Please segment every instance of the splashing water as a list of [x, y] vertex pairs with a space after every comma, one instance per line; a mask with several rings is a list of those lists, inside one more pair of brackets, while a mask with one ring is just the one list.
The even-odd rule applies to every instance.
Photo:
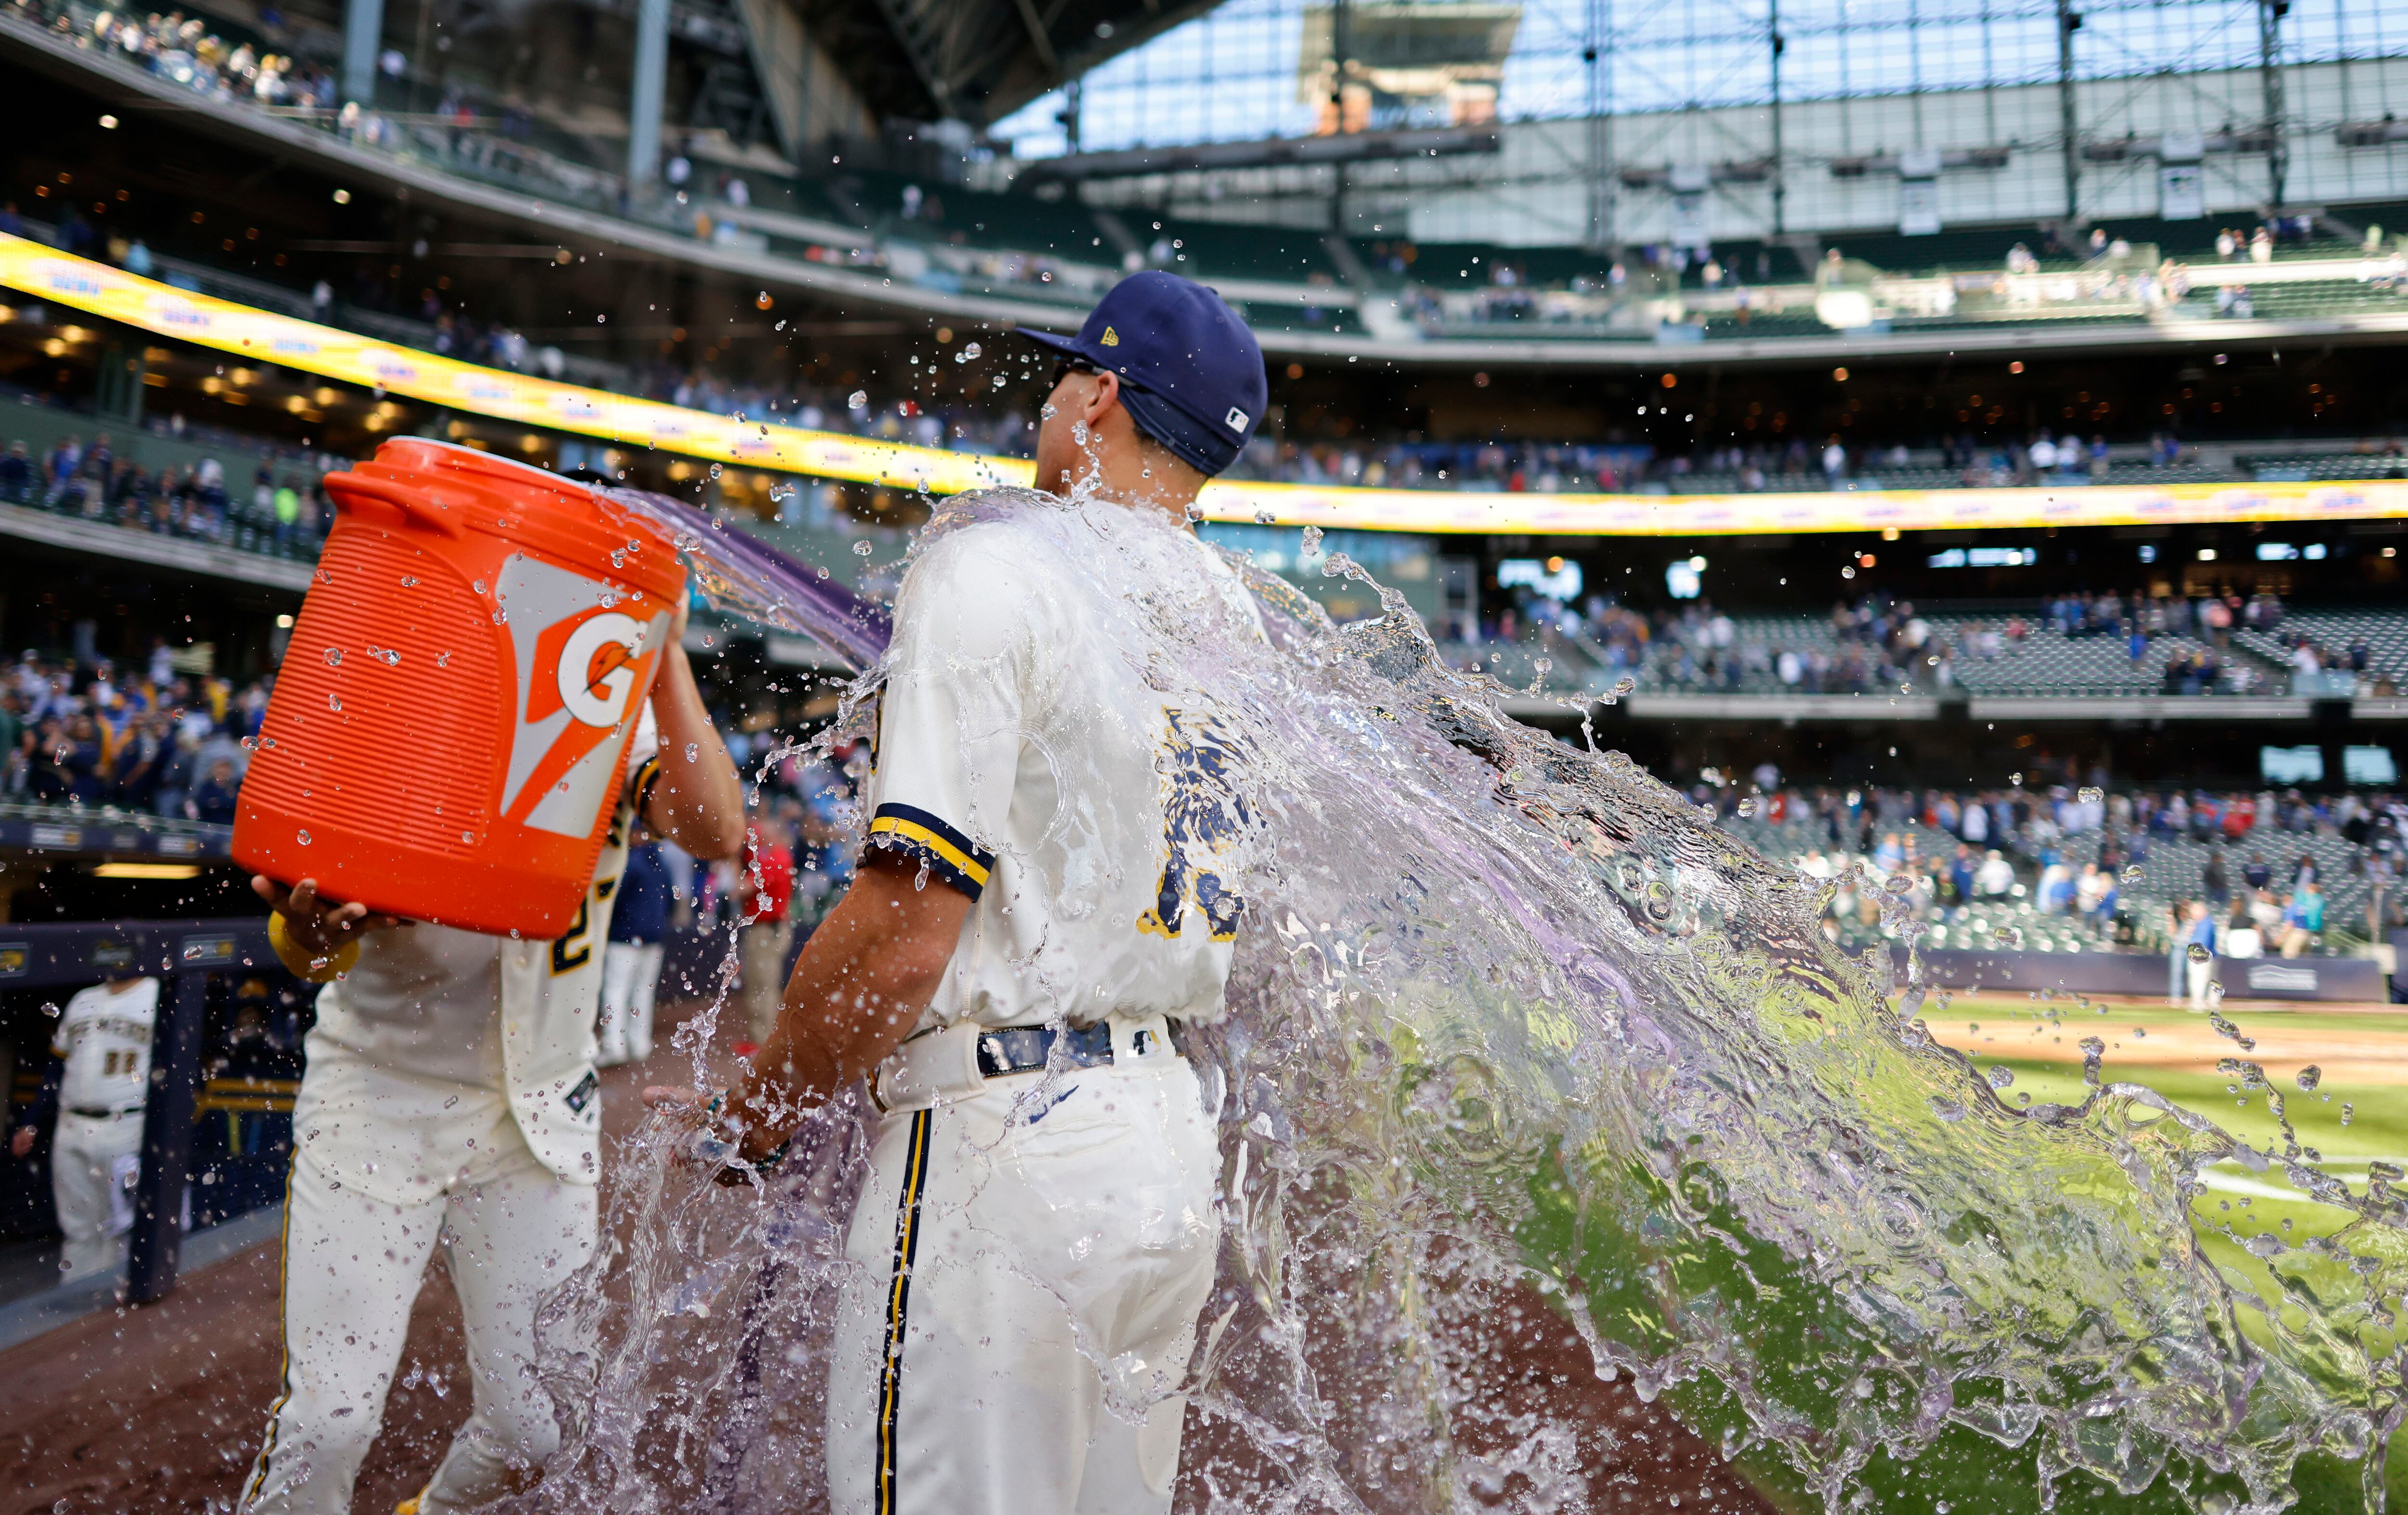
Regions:
[[[995, 489], [946, 501], [921, 541], [1010, 514], [1111, 595], [1097, 656], [1131, 658], [1155, 685], [1211, 700], [1227, 729], [1245, 829], [1226, 869], [1246, 904], [1225, 1018], [1189, 1038], [1223, 1136], [1223, 1256], [1191, 1373], [1182, 1498], [1209, 1511], [1577, 1509], [1607, 1495], [1573, 1394], [1507, 1403], [1493, 1390], [1512, 1321], [1549, 1311], [1577, 1331], [1596, 1374], [1661, 1396], [1783, 1508], [2023, 1510], [2113, 1488], [2115, 1508], [2267, 1515], [2290, 1506], [2303, 1456], [2353, 1464], [2367, 1505], [2379, 1505], [2386, 1435], [2400, 1418], [2399, 1303], [2408, 1280], [2408, 1207], [2384, 1183], [2360, 1195], [2285, 1150], [2257, 1151], [2143, 1086], [2103, 1081], [2097, 1038], [2086, 1039], [2084, 1102], [2019, 1105], [1918, 1021], [1920, 964], [1843, 954], [1814, 928], [1830, 887], [1752, 853], [1620, 754], [1576, 750], [1504, 716], [1505, 685], [1447, 668], [1399, 595], [1379, 588], [1383, 615], [1340, 628], [1285, 583], [1240, 565], [1271, 633], [1268, 645], [1202, 587], [1173, 524], [1104, 504]], [[606, 1252], [546, 1308], [544, 1372], [567, 1420], [564, 1450], [521, 1510], [821, 1508], [822, 1377], [867, 1125], [850, 1100], [806, 1120], [788, 1161], [755, 1190], [724, 1190], [674, 1160], [685, 1138], [657, 1120], [617, 1155], [611, 1203], [627, 1248]], [[733, 534], [695, 529], [675, 501], [610, 496], [676, 528], [713, 598], [869, 663], [885, 628], [807, 571]], [[2332, 1208], [2339, 1227], [2318, 1238], [2223, 1247], [2193, 1225], [2202, 1168], [2227, 1159]], [[858, 729], [880, 678], [874, 666], [852, 687], [834, 731]], [[1107, 1363], [1109, 1409], [1142, 1416]], [[1912, 943], [1912, 900], [1883, 901]]]

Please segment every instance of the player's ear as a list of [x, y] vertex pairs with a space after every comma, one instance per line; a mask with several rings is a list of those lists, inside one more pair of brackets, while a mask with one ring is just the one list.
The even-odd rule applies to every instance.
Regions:
[[1109, 411], [1119, 404], [1120, 382], [1116, 374], [1107, 370], [1094, 374], [1095, 384], [1086, 419], [1091, 427], [1096, 426]]

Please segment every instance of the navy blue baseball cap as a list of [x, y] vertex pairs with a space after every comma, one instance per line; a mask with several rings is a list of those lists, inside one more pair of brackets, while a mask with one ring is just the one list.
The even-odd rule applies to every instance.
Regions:
[[1211, 289], [1170, 273], [1151, 270], [1131, 275], [1113, 287], [1095, 308], [1075, 338], [1019, 327], [1019, 334], [1058, 353], [1116, 375], [1121, 381], [1120, 401], [1140, 429], [1202, 473], [1215, 476], [1229, 468], [1258, 426], [1267, 404], [1267, 379], [1259, 342], [1235, 311]]

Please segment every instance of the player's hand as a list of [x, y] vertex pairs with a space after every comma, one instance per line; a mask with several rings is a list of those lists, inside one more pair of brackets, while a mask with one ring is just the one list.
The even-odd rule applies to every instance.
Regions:
[[361, 903], [337, 904], [319, 898], [314, 879], [304, 878], [289, 890], [265, 875], [253, 875], [252, 887], [285, 921], [285, 931], [294, 944], [316, 958], [329, 958], [369, 932], [409, 924], [402, 917], [371, 912]]
[[787, 1138], [758, 1120], [746, 1120], [729, 1112], [743, 1107], [734, 1089], [721, 1096], [683, 1087], [648, 1086], [642, 1099], [652, 1109], [680, 1118], [694, 1131], [684, 1160], [693, 1165], [713, 1169], [714, 1181], [725, 1186], [737, 1186], [754, 1181], [760, 1170], [771, 1166], [783, 1155]]
[[13, 1133], [10, 1141], [10, 1151], [13, 1156], [21, 1159], [25, 1157], [33, 1150], [36, 1138], [36, 1131], [32, 1125], [19, 1126]]

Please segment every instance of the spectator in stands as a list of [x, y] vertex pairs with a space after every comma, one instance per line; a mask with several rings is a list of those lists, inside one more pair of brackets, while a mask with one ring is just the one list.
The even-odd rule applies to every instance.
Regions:
[[2282, 957], [2295, 960], [2309, 950], [2323, 931], [2325, 902], [2319, 887], [2311, 879], [2286, 902], [2283, 917]]
[[[2208, 986], [2212, 981], [2215, 967], [2214, 957], [2219, 941], [2216, 923], [2206, 902], [2194, 901], [2186, 907], [2186, 930], [2181, 933], [2182, 963], [2186, 979], [2187, 1007], [2196, 1014], [2208, 1008]], [[2189, 951], [2194, 945], [2205, 948], [2204, 954], [2195, 955]]]
[[120, 806], [141, 814], [150, 809], [173, 753], [174, 740], [165, 713], [151, 712], [135, 717], [124, 739], [119, 743], [111, 766], [109, 800]]
[[0, 501], [22, 505], [32, 502], [36, 484], [36, 469], [25, 442], [21, 439], [10, 442], [6, 454], [0, 456]]
[[2235, 959], [2256, 959], [2264, 956], [2264, 939], [2244, 901], [2237, 896], [2224, 930], [2224, 956]]
[[232, 825], [236, 815], [238, 784], [233, 761], [224, 756], [210, 760], [200, 782], [194, 787], [186, 808], [193, 818], [210, 824]]

